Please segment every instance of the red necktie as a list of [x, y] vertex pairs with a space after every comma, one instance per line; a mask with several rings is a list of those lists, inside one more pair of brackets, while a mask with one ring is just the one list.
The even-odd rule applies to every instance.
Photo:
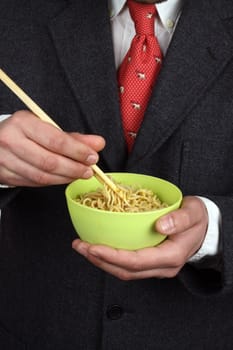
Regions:
[[123, 127], [125, 136], [129, 151], [131, 151], [132, 147], [143, 118], [155, 82], [161, 66], [162, 54], [157, 40], [154, 34], [154, 21], [157, 13], [155, 5], [151, 4], [144, 4], [138, 3], [132, 0], [128, 0], [127, 2], [131, 16], [135, 25], [136, 34], [132, 41], [130, 48], [118, 70], [118, 78], [120, 103]]

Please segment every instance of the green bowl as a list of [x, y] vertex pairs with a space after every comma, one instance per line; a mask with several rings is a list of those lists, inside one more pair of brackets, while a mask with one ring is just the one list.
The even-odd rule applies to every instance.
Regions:
[[118, 183], [135, 186], [152, 190], [159, 197], [161, 201], [167, 203], [168, 207], [153, 211], [134, 213], [104, 211], [88, 207], [75, 201], [75, 199], [78, 195], [94, 191], [101, 186], [95, 177], [85, 180], [80, 179], [73, 182], [68, 185], [65, 192], [68, 209], [73, 225], [79, 237], [84, 241], [94, 244], [102, 244], [117, 248], [132, 250], [158, 245], [167, 237], [160, 234], [154, 230], [155, 221], [160, 217], [165, 214], [176, 209], [180, 206], [182, 199], [182, 193], [174, 184], [159, 178], [145, 175], [129, 173], [111, 173], [110, 176]]

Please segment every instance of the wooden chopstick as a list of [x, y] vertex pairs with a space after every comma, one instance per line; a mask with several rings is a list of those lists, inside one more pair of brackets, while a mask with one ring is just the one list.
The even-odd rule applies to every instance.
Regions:
[[[47, 122], [51, 124], [61, 130], [61, 128], [36, 104], [18, 85], [0, 68], [0, 80], [16, 95], [17, 95], [20, 100], [38, 117], [43, 121]], [[115, 183], [96, 165], [91, 166], [95, 176], [99, 182], [106, 184], [109, 187], [116, 193], [119, 195], [119, 189]]]

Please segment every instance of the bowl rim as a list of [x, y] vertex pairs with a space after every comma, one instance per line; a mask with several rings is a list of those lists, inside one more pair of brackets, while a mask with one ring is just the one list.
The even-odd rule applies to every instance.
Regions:
[[[75, 183], [79, 181], [87, 181], [93, 178], [86, 179], [88, 180], [82, 179], [77, 179], [68, 184], [65, 190], [65, 194], [67, 201], [69, 201], [78, 206], [84, 209], [87, 209], [91, 211], [99, 213], [103, 213], [106, 215], [115, 215], [119, 216], [124, 215], [122, 216], [131, 215], [136, 216], [136, 215], [140, 216], [141, 215], [150, 215], [154, 213], [158, 213], [159, 214], [165, 212], [167, 212], [167, 210], [171, 211], [173, 207], [176, 208], [178, 203], [180, 207], [180, 205], [183, 198], [183, 196], [182, 192], [178, 186], [169, 181], [162, 178], [157, 177], [149, 175], [138, 173], [116, 172], [110, 172], [105, 174], [110, 175], [115, 175], [119, 176], [124, 175], [144, 177], [152, 178], [159, 181], [169, 185], [169, 186], [174, 188], [177, 191], [179, 198], [176, 202], [164, 208], [145, 211], [137, 212], [117, 212], [105, 210], [89, 207], [79, 203], [73, 198], [70, 196], [68, 192], [70, 191], [71, 186]], [[101, 184], [99, 184], [99, 185], [101, 189]]]

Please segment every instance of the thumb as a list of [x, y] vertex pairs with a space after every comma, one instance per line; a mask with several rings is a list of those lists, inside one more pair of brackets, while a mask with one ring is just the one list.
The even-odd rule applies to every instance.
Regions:
[[162, 234], [166, 234], [167, 235], [176, 233], [176, 225], [173, 213], [169, 213], [169, 214], [163, 216], [157, 220], [155, 225], [156, 231], [157, 231]]

